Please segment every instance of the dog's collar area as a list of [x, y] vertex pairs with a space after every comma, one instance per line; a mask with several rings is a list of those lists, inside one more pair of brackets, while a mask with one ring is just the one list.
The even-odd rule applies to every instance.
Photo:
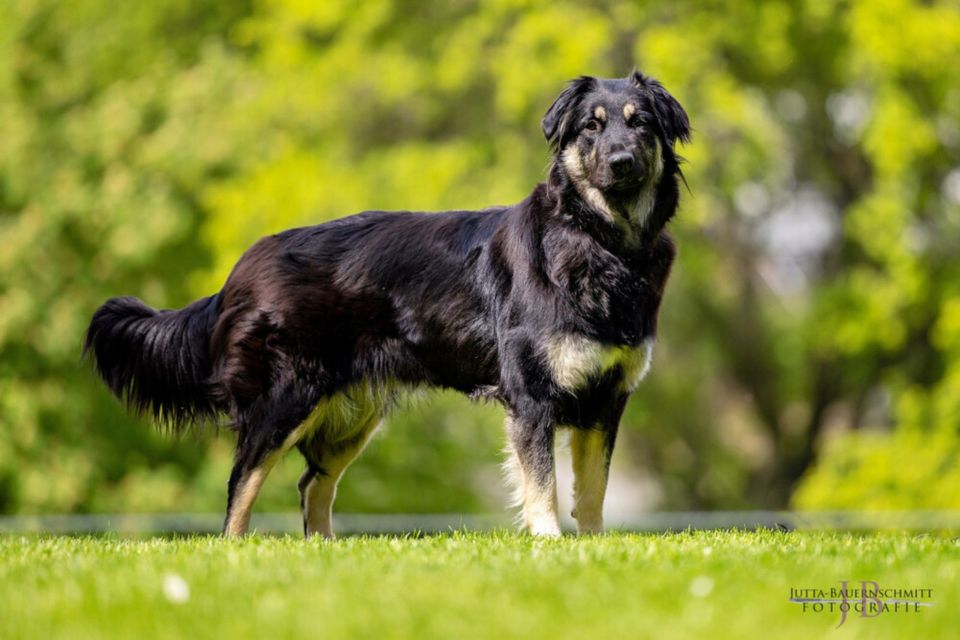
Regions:
[[[652, 231], [649, 227], [656, 201], [655, 195], [657, 186], [655, 182], [650, 185], [654, 198], [642, 199], [642, 195], [632, 199], [627, 198], [620, 202], [611, 202], [600, 190], [593, 188], [585, 195], [575, 182], [551, 179], [547, 186], [554, 204], [553, 210], [562, 218], [569, 220], [580, 230], [599, 230], [596, 224], [597, 219], [603, 221], [605, 228], [611, 233], [600, 236], [610, 236], [604, 244], [621, 244], [627, 247], [636, 247], [655, 236], [659, 229]], [[649, 207], [640, 216], [637, 207]]]

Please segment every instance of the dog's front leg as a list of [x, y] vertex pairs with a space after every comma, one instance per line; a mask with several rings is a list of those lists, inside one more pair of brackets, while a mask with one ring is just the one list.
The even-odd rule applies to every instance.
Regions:
[[594, 534], [603, 532], [603, 506], [615, 434], [608, 430], [596, 429], [574, 429], [570, 443], [574, 474], [574, 503], [572, 515], [576, 520], [579, 534]]
[[506, 419], [506, 427], [510, 448], [510, 459], [507, 464], [516, 471], [515, 478], [522, 503], [522, 516], [524, 529], [537, 536], [560, 536], [554, 458], [554, 426], [550, 420], [511, 415]]

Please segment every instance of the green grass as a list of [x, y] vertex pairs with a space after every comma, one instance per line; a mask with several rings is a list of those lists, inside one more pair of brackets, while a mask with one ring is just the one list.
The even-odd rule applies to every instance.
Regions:
[[[446, 535], [423, 537], [353, 537], [332, 542], [255, 536], [240, 540], [205, 537], [141, 539], [73, 537], [0, 537], [0, 637], [247, 638], [662, 638], [685, 637], [736, 638], [864, 638], [953, 637], [960, 625], [960, 547], [955, 539], [931, 535], [751, 532], [699, 532], [657, 535], [612, 534], [604, 537], [537, 540], [511, 533]], [[888, 613], [868, 620], [852, 616], [836, 631], [839, 614], [803, 613], [799, 605], [788, 602], [790, 587], [833, 587], [841, 580], [876, 580], [882, 587], [931, 588], [934, 606], [915, 613]], [[177, 584], [189, 586], [189, 597], [178, 603]]]

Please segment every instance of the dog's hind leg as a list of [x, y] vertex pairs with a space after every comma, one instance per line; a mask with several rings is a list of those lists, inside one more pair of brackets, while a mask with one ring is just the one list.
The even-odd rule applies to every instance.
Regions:
[[276, 460], [279, 456], [272, 452], [264, 456], [259, 456], [259, 460], [255, 462], [249, 462], [245, 460], [246, 456], [238, 456], [231, 475], [228, 487], [228, 509], [223, 531], [224, 535], [233, 536], [246, 534], [248, 528], [253, 505], [263, 483]]
[[247, 532], [254, 502], [268, 474], [278, 460], [299, 441], [305, 418], [309, 413], [309, 409], [296, 410], [294, 403], [286, 405], [277, 402], [278, 406], [273, 415], [265, 411], [265, 416], [252, 424], [257, 426], [241, 429], [233, 468], [228, 485], [228, 507], [223, 531], [225, 535], [241, 535]]
[[506, 426], [510, 448], [510, 459], [506, 465], [517, 471], [518, 488], [522, 499], [522, 516], [524, 528], [535, 536], [560, 536], [557, 494], [554, 461], [554, 429], [552, 424], [545, 420], [531, 420], [508, 415]]
[[361, 453], [379, 424], [379, 416], [364, 426], [355, 436], [344, 442], [333, 444], [318, 442], [301, 443], [300, 449], [309, 463], [298, 484], [305, 537], [318, 534], [328, 539], [334, 537], [332, 526], [332, 506], [336, 496], [338, 482], [347, 468]]

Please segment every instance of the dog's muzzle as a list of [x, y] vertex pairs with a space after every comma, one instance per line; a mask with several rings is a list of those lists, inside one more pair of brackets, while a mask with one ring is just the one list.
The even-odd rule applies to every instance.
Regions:
[[608, 158], [608, 164], [615, 179], [622, 179], [630, 176], [635, 173], [637, 164], [635, 157], [628, 151], [621, 151], [610, 155]]

